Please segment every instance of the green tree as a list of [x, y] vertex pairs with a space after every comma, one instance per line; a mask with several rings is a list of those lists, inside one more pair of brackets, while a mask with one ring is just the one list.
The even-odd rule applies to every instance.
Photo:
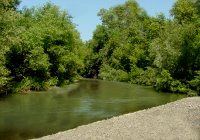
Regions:
[[[188, 82], [195, 78], [195, 71], [198, 71], [200, 69], [199, 64], [199, 26], [197, 12], [194, 2], [189, 0], [178, 0], [175, 4], [171, 11], [175, 18], [174, 20], [167, 23], [164, 30], [160, 32], [158, 38], [154, 39], [151, 44], [150, 51], [150, 55], [153, 62], [152, 66], [157, 68], [160, 73], [163, 69], [168, 71], [172, 79], [170, 80], [168, 84], [163, 84], [163, 87], [157, 84], [156, 87], [160, 89], [167, 89], [170, 91], [175, 92], [188, 93], [189, 86]], [[160, 81], [166, 81], [166, 78], [159, 77]], [[186, 10], [183, 10], [187, 7], [190, 7]]]
[[173, 7], [170, 12], [171, 12], [171, 15], [174, 16], [174, 17], [179, 23], [192, 22], [197, 19], [197, 14], [198, 10], [196, 6], [195, 5], [194, 1], [190, 0], [178, 0], [173, 6]]
[[17, 22], [20, 17], [19, 13], [15, 11], [16, 8], [19, 3], [19, 1], [15, 0], [16, 1], [8, 0], [3, 0], [1, 1], [0, 2], [0, 92], [4, 92], [6, 90], [6, 86], [11, 78], [9, 75], [10, 71], [7, 68], [5, 64], [6, 64], [6, 58], [5, 56], [8, 51], [9, 53], [10, 47], [11, 45], [16, 44], [19, 42], [19, 37], [18, 39], [17, 34], [19, 31], [16, 26]]
[[88, 45], [91, 50], [90, 54], [91, 58], [90, 65], [91, 71], [95, 73], [99, 78], [118, 81], [128, 81], [132, 83], [135, 83], [155, 86], [156, 90], [169, 91], [183, 93], [189, 93], [189, 81], [196, 79], [195, 72], [200, 70], [199, 61], [199, 28], [198, 1], [188, 0], [178, 0], [172, 8], [171, 13], [174, 19], [166, 19], [164, 15], [160, 14], [155, 17], [148, 16], [144, 10], [140, 8], [136, 1], [130, 0], [124, 4], [113, 7], [107, 10], [103, 8], [98, 14], [102, 21], [102, 25], [98, 26], [94, 34], [93, 38]]
[[21, 41], [17, 44], [13, 44], [10, 49], [6, 56], [6, 66], [10, 71], [9, 77], [13, 77], [10, 88], [12, 92], [19, 92], [29, 90], [31, 89], [36, 90], [46, 89], [50, 86], [67, 84], [75, 79], [81, 74], [81, 71], [84, 66], [83, 61], [84, 57], [83, 48], [83, 44], [78, 33], [75, 28], [75, 27], [71, 21], [71, 18], [66, 11], [61, 11], [57, 6], [47, 3], [42, 7], [29, 9], [25, 8], [22, 12], [22, 17], [19, 22], [22, 32], [18, 35]]
[[137, 67], [146, 68], [148, 61], [146, 57], [148, 54], [146, 50], [147, 46], [146, 38], [144, 30], [145, 30], [147, 24], [143, 24], [148, 17], [145, 11], [141, 8], [138, 5], [135, 1], [131, 0], [125, 3], [125, 4], [110, 8], [109, 10], [102, 9], [98, 14], [102, 21], [102, 25], [98, 26], [95, 32], [92, 40], [90, 46], [93, 51], [93, 55], [93, 69], [95, 65], [96, 72], [98, 76], [99, 72], [105, 71], [100, 69], [105, 68], [105, 67], [101, 65], [107, 65], [113, 69], [123, 71], [127, 74]]

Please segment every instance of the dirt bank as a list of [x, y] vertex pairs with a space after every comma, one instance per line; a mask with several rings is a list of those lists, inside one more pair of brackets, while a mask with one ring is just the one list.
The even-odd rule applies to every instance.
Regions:
[[200, 140], [200, 97], [193, 97], [191, 98], [187, 98], [174, 102], [164, 105], [145, 110], [140, 111], [105, 120], [86, 125], [70, 130], [47, 136], [38, 139], [43, 140], [63, 140], [61, 139], [68, 140], [145, 140]]

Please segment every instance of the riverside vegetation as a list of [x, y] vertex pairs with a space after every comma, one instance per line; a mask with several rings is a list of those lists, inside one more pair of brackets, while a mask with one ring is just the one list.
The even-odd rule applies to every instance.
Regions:
[[62, 86], [82, 77], [126, 82], [143, 85], [154, 86], [156, 90], [193, 95], [200, 95], [200, 0], [177, 0], [170, 11], [171, 15], [170, 19], [166, 18], [162, 13], [154, 17], [148, 15], [146, 11], [139, 6], [136, 1], [130, 0], [121, 5], [118, 5], [109, 9], [101, 9], [98, 15], [103, 23], [97, 26], [92, 39], [86, 42], [82, 41], [78, 32], [75, 26], [72, 22], [72, 17], [65, 11], [60, 10], [58, 6], [50, 3], [47, 3], [41, 7], [35, 8], [24, 8], [20, 10], [16, 7], [20, 4], [20, 0], [1, 0], [0, 5], [0, 93], [7, 93], [25, 92], [29, 90], [45, 90], [52, 86]]

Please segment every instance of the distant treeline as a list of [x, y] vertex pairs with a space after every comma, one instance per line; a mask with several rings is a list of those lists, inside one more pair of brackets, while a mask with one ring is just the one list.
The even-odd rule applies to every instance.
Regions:
[[48, 3], [41, 7], [16, 9], [20, 2], [19, 0], [1, 0], [0, 5], [0, 93], [6, 93], [25, 92], [29, 90], [45, 90], [52, 86], [60, 86], [68, 84], [81, 77], [101, 79], [153, 86], [159, 91], [166, 91], [176, 93], [182, 93], [190, 95], [198, 95], [200, 92], [200, 0], [177, 0], [170, 11], [171, 15], [170, 19], [166, 18], [162, 13], [154, 17], [150, 16], [139, 6], [135, 0], [128, 0], [125, 4], [116, 6], [109, 9], [101, 9], [98, 15], [102, 19], [102, 24], [97, 26], [92, 39], [84, 43], [81, 39], [75, 25], [72, 23], [71, 16], [65, 11], [60, 10], [58, 6]]

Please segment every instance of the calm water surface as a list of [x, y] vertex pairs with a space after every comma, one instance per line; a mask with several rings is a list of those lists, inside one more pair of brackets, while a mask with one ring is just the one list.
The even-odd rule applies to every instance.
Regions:
[[126, 83], [111, 82], [95, 80], [83, 80], [78, 83], [71, 85], [66, 88], [56, 88], [51, 90], [47, 92], [39, 92], [27, 94], [16, 94], [7, 96], [0, 99], [0, 140], [19, 140], [40, 137], [42, 136], [77, 127], [77, 126], [108, 118], [126, 113], [132, 112], [151, 107], [156, 106], [177, 100], [182, 98], [185, 96], [181, 95], [164, 93], [157, 93], [150, 87], [126, 84]]

